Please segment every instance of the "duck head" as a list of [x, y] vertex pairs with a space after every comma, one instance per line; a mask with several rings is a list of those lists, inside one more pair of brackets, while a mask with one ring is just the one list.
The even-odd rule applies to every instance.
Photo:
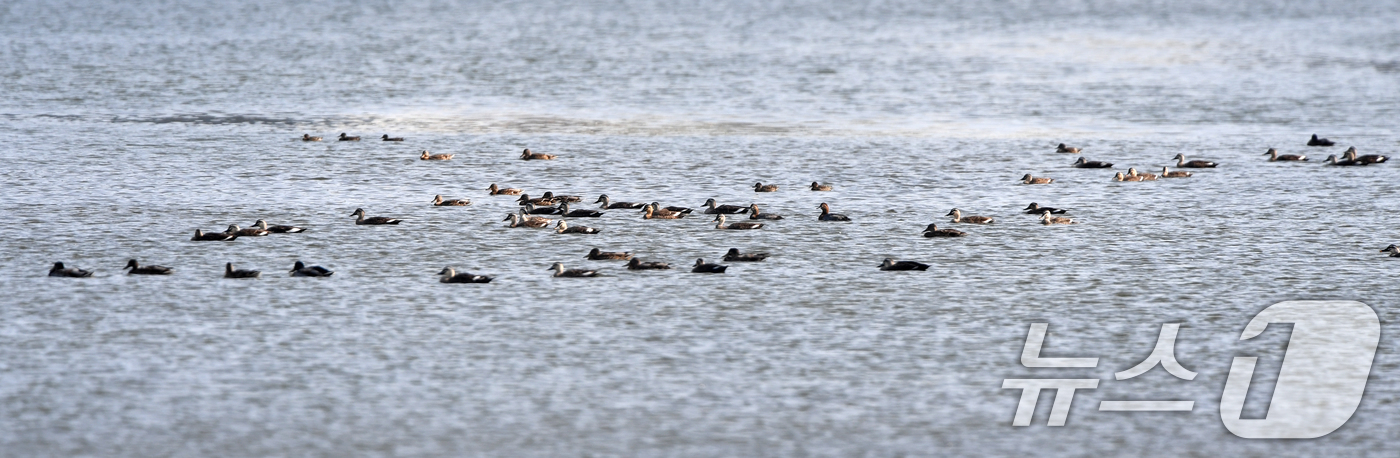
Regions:
[[294, 265], [290, 272], [294, 272], [305, 268], [306, 267], [304, 263], [298, 260], [299, 261], [295, 261]]
[[349, 216], [364, 216], [365, 212], [362, 208], [358, 208]]
[[130, 259], [124, 268], [125, 269], [131, 269], [138, 268], [139, 266], [137, 260], [133, 259]]

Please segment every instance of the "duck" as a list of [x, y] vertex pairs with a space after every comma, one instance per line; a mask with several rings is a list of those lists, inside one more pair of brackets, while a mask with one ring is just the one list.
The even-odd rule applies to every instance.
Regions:
[[1158, 179], [1158, 175], [1147, 173], [1140, 173], [1134, 168], [1130, 167], [1128, 171], [1128, 175], [1136, 177], [1141, 181], [1154, 181]]
[[366, 218], [364, 210], [362, 208], [358, 208], [349, 216], [356, 216], [358, 217], [355, 224], [360, 225], [397, 225], [402, 222], [402, 220], [388, 217], [374, 217]]
[[821, 212], [818, 217], [818, 221], [851, 221], [851, 219], [845, 215], [830, 213], [830, 209], [827, 203], [823, 202], [816, 207], [821, 210]]
[[74, 278], [87, 277], [91, 277], [93, 273], [92, 271], [78, 268], [66, 268], [63, 262], [55, 262], [48, 274], [49, 277], [69, 277]]
[[253, 224], [253, 226], [271, 233], [298, 233], [306, 231], [306, 228], [288, 225], [280, 225], [270, 226], [264, 220], [260, 219]]
[[779, 189], [777, 185], [764, 185], [760, 182], [756, 182], [754, 186], [754, 192], [775, 192]]
[[1291, 154], [1285, 155], [1279, 155], [1275, 148], [1270, 148], [1262, 155], [1266, 155], [1270, 156], [1269, 161], [1308, 161], [1307, 157], [1304, 155], [1295, 155]]
[[490, 195], [519, 195], [523, 194], [524, 190], [517, 188], [500, 188], [496, 183], [492, 183], [487, 189]]
[[1056, 208], [1052, 207], [1041, 207], [1037, 202], [1032, 202], [1024, 209], [1026, 214], [1038, 214], [1047, 211], [1056, 214], [1062, 214], [1067, 212], [1067, 209]]
[[1114, 181], [1143, 181], [1141, 177], [1127, 175], [1122, 172], [1117, 172], [1114, 177]]
[[629, 202], [611, 202], [607, 194], [602, 194], [594, 203], [601, 203], [600, 208], [607, 209], [639, 209], [646, 205], [645, 203]]
[[736, 248], [730, 248], [723, 257], [723, 261], [732, 262], [758, 262], [764, 260], [770, 256], [768, 253], [742, 253]]
[[1184, 154], [1178, 153], [1173, 159], [1178, 160], [1176, 166], [1180, 168], [1215, 168], [1218, 164], [1211, 161], [1198, 160], [1186, 161]]
[[330, 277], [334, 272], [320, 266], [306, 266], [303, 262], [298, 260], [294, 264], [293, 268], [289, 271], [291, 277]]
[[441, 195], [436, 195], [432, 202], [432, 205], [437, 206], [466, 206], [471, 204], [470, 200], [466, 199], [449, 199], [445, 200]]
[[551, 200], [555, 202], [582, 202], [582, 196], [568, 195], [556, 195], [550, 191], [546, 191], [541, 198]]
[[821, 185], [817, 182], [811, 182], [810, 191], [833, 191], [833, 185]]
[[528, 148], [523, 151], [521, 158], [523, 160], [553, 160], [558, 156], [549, 154], [539, 153], [533, 153]]
[[156, 265], [144, 266], [140, 266], [136, 259], [130, 259], [124, 268], [125, 269], [131, 269], [126, 273], [129, 275], [169, 275], [173, 273], [173, 268]]
[[781, 220], [783, 216], [769, 213], [761, 213], [756, 204], [752, 204], [748, 207], [749, 219]]
[[233, 234], [237, 236], [268, 236], [271, 232], [260, 228], [252, 227], [244, 229], [237, 225], [230, 225], [225, 232], [227, 234]]
[[596, 234], [600, 232], [600, 229], [583, 226], [578, 226], [570, 227], [565, 220], [559, 220], [556, 225], [556, 233], [564, 234], [566, 233], [589, 234]]
[[257, 270], [235, 270], [231, 262], [226, 263], [224, 278], [260, 278], [261, 272]]
[[696, 273], [724, 273], [728, 266], [724, 265], [707, 263], [704, 262], [703, 258], [697, 258], [697, 260], [693, 267], [691, 272]]
[[537, 206], [531, 203], [526, 203], [521, 210], [526, 214], [534, 215], [539, 214], [551, 215], [562, 214], [562, 210], [560, 207], [544, 206]]
[[481, 275], [475, 275], [468, 272], [457, 273], [453, 267], [447, 266], [439, 272], [440, 278], [440, 283], [490, 283], [493, 277]]
[[1169, 171], [1168, 167], [1164, 166], [1160, 175], [1165, 178], [1187, 178], [1192, 176], [1192, 173], [1187, 171]]
[[231, 241], [236, 239], [239, 235], [219, 232], [204, 233], [201, 229], [196, 229], [194, 236], [190, 239], [193, 241]]
[[554, 220], [537, 217], [525, 217], [523, 214], [513, 213], [507, 216], [503, 221], [510, 221], [508, 227], [515, 228], [543, 228], [548, 226]]
[[454, 154], [431, 154], [428, 150], [423, 150], [420, 156], [420, 160], [451, 160], [454, 156]]
[[631, 258], [629, 262], [626, 265], [628, 270], [667, 270], [672, 268], [668, 263], [660, 262], [645, 262], [641, 261], [637, 258]]
[[962, 216], [960, 210], [954, 207], [946, 216], [953, 216], [952, 222], [957, 223], [988, 224], [994, 222], [994, 218], [985, 216]]
[[726, 215], [716, 215], [716, 217], [713, 221], [717, 222], [715, 228], [718, 229], [743, 230], [748, 230], [759, 229], [763, 227], [763, 223], [751, 222], [738, 222], [726, 225]]
[[1076, 168], [1111, 168], [1114, 164], [1100, 161], [1088, 161], [1083, 157], [1081, 157], [1071, 165]]
[[1359, 162], [1363, 164], [1369, 164], [1382, 163], [1389, 159], [1387, 156], [1379, 155], [1371, 155], [1357, 156], [1357, 151], [1355, 147], [1349, 147], [1343, 154], [1343, 158]]
[[343, 132], [338, 136], [338, 141], [360, 141], [362, 137], [358, 136], [349, 136]]
[[923, 236], [928, 238], [943, 237], [963, 237], [969, 235], [965, 232], [953, 229], [941, 229], [937, 227], [936, 223], [930, 223], [924, 230], [922, 234]]
[[555, 262], [548, 270], [554, 270], [553, 277], [569, 277], [574, 278], [591, 277], [595, 277], [599, 274], [596, 270], [574, 269], [565, 269], [562, 263]]
[[301, 141], [310, 142], [318, 142], [323, 140], [323, 137], [319, 136], [312, 136], [304, 133]]
[[1062, 153], [1077, 154], [1081, 152], [1081, 149], [1076, 147], [1069, 147], [1064, 143], [1060, 143], [1057, 147], [1056, 153]]
[[1307, 146], [1311, 146], [1326, 147], [1334, 146], [1334, 142], [1328, 139], [1324, 138], [1319, 138], [1316, 134], [1312, 134], [1311, 139], [1307, 142]]
[[749, 211], [749, 207], [737, 205], [718, 205], [714, 198], [709, 198], [703, 205], [707, 209], [703, 212], [706, 214], [740, 214]]
[[687, 214], [691, 213], [695, 210], [687, 207], [673, 206], [667, 206], [663, 207], [657, 202], [653, 201], [650, 205], [657, 209], [658, 212], [664, 211], [683, 213]]
[[881, 271], [923, 271], [928, 269], [931, 265], [912, 261], [895, 261], [890, 258], [885, 258], [882, 263], [878, 266]]
[[586, 259], [593, 260], [628, 260], [632, 259], [632, 254], [629, 252], [604, 252], [595, 247], [585, 256]]
[[1361, 166], [1368, 165], [1358, 161], [1350, 160], [1338, 160], [1336, 155], [1329, 155], [1327, 159], [1324, 162], [1324, 164], [1334, 166]]
[[1053, 216], [1048, 212], [1043, 212], [1040, 218], [1043, 225], [1068, 224], [1074, 224], [1073, 219], [1066, 217], [1057, 217]]
[[[1379, 251], [1385, 253], [1390, 253], [1390, 257], [1400, 257], [1400, 247], [1394, 244], [1392, 244]], [[56, 265], [61, 266], [61, 262]]]
[[674, 212], [666, 210], [657, 210], [657, 207], [653, 204], [648, 204], [643, 209], [644, 219], [681, 219], [685, 217], [687, 213], [679, 212]]
[[541, 205], [551, 205], [555, 203], [552, 198], [543, 197], [537, 198], [532, 198], [527, 194], [521, 193], [516, 202], [522, 205], [528, 204]]
[[566, 202], [560, 206], [560, 215], [567, 217], [600, 217], [605, 213], [601, 211], [588, 209], [579, 209], [571, 210], [568, 203]]
[[382, 141], [395, 142], [403, 142], [405, 139], [402, 137], [390, 137], [386, 134], [384, 134], [381, 138]]
[[1053, 183], [1054, 179], [1046, 177], [1034, 177], [1030, 174], [1025, 174], [1020, 180], [1024, 184], [1049, 184]]

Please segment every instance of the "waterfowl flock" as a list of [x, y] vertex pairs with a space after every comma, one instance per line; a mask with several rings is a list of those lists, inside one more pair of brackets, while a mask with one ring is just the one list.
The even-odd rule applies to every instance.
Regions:
[[[492, 182], [486, 189], [489, 196], [517, 196], [518, 209], [504, 218], [509, 228], [553, 228], [557, 234], [599, 234], [603, 229], [568, 223], [567, 218], [601, 218], [609, 210], [638, 210], [642, 219], [684, 219], [696, 210], [688, 207], [663, 206], [658, 202], [613, 202], [607, 194], [600, 195], [593, 203], [599, 204], [599, 210], [570, 208], [569, 202], [582, 202], [582, 195], [557, 195], [547, 190], [539, 198], [533, 198], [521, 188], [503, 188]], [[711, 221], [717, 230], [763, 230], [765, 223], [754, 221], [729, 221], [729, 215], [747, 214], [750, 220], [784, 220], [783, 216], [762, 212], [757, 203], [752, 202], [746, 205], [722, 204], [710, 197], [701, 205], [702, 213], [715, 216]], [[207, 232], [197, 228], [190, 240], [231, 242], [241, 237], [263, 237], [272, 234], [292, 234], [306, 232], [306, 228], [287, 225], [271, 225], [259, 218], [250, 228], [232, 224], [223, 232]], [[583, 258], [592, 261], [625, 261], [626, 270], [666, 270], [672, 267], [667, 262], [643, 261], [629, 252], [610, 252], [594, 247]], [[1036, 215], [1043, 226], [1079, 224], [1079, 220], [1064, 215], [1070, 210], [1031, 203], [1022, 210], [1025, 214]], [[1340, 156], [1330, 154], [1324, 164], [1331, 166], [1366, 166], [1388, 162], [1385, 155], [1359, 155], [1355, 147], [1350, 147]], [[1135, 166], [1114, 174], [1114, 181], [1154, 181], [1160, 178], [1190, 178], [1193, 172], [1171, 170], [1164, 165], [1160, 174], [1139, 172]], [[437, 273], [441, 283], [490, 283], [493, 277], [457, 271], [449, 265]], [[350, 215], [356, 225], [394, 226], [403, 223], [403, 219], [384, 216], [368, 216], [364, 209], [356, 208]], [[172, 275], [175, 269], [157, 265], [143, 265], [131, 258], [124, 267], [128, 275]], [[924, 271], [931, 265], [914, 261], [887, 258], [877, 267], [882, 271]], [[970, 233], [929, 223], [919, 234], [926, 238], [966, 238]], [[294, 277], [329, 277], [335, 272], [320, 266], [308, 266], [298, 259], [288, 273]], [[93, 277], [94, 271], [67, 266], [62, 262], [54, 262], [47, 276], [78, 278]], [[559, 261], [549, 267], [553, 277], [583, 278], [600, 276], [596, 269], [568, 269]], [[946, 214], [954, 224], [993, 224], [996, 220], [994, 216], [964, 215], [960, 209], [954, 208]], [[770, 253], [743, 253], [737, 248], [730, 248], [721, 258], [726, 262], [760, 262], [770, 257]], [[851, 222], [851, 217], [833, 212], [830, 202], [816, 204], [816, 221]], [[1172, 158], [1178, 168], [1215, 169], [1221, 164], [1208, 160], [1187, 160], [1185, 154], [1179, 153]], [[1303, 154], [1282, 154], [1274, 147], [1263, 153], [1269, 162], [1305, 162], [1309, 159]], [[224, 278], [261, 278], [261, 271], [238, 269], [230, 262], [225, 264]], [[693, 273], [724, 273], [730, 266], [705, 262], [701, 257], [692, 266]], [[1071, 167], [1088, 169], [1113, 168], [1113, 164], [1079, 157]], [[431, 201], [432, 206], [468, 206], [471, 199], [449, 199], [436, 194]], [[555, 160], [557, 155], [537, 153], [525, 148], [520, 158], [527, 160]], [[1055, 179], [1025, 174], [1019, 181], [1024, 184], [1053, 184]], [[764, 193], [778, 192], [779, 185], [755, 182], [753, 191]], [[431, 154], [425, 150], [419, 155], [422, 160], [451, 160], [453, 154]], [[1306, 146], [1334, 146], [1334, 142], [1313, 135]], [[808, 188], [812, 191], [832, 191], [834, 186], [813, 181]], [[1056, 148], [1057, 153], [1080, 154], [1081, 150], [1061, 143]], [[1400, 259], [1400, 248], [1393, 244], [1379, 251]], [[360, 137], [341, 133], [337, 141], [359, 141]], [[303, 134], [301, 141], [321, 141], [322, 137]], [[401, 142], [404, 138], [385, 135], [381, 141]], [[549, 215], [559, 217], [555, 219], [533, 215]]]

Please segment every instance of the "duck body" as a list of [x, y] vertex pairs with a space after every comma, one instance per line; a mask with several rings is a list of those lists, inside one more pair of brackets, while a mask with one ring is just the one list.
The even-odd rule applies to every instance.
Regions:
[[834, 186], [830, 185], [821, 185], [817, 182], [811, 182], [810, 190], [815, 191], [832, 191]]
[[643, 262], [636, 258], [631, 258], [627, 265], [628, 270], [667, 270], [672, 268], [668, 263], [660, 262]]
[[923, 232], [922, 235], [927, 238], [948, 237], [963, 237], [969, 235], [965, 232], [953, 229], [942, 229], [937, 227], [936, 224], [929, 224]]
[[489, 283], [493, 278], [488, 276], [480, 275], [475, 275], [468, 272], [457, 273], [453, 267], [449, 266], [439, 272], [440, 278], [440, 283]]
[[895, 261], [887, 257], [878, 267], [881, 271], [923, 271], [928, 269], [931, 265], [912, 261]]
[[1070, 224], [1076, 223], [1071, 218], [1065, 217], [1056, 217], [1047, 212], [1043, 212], [1040, 218], [1043, 225]]
[[435, 206], [465, 206], [470, 205], [470, 201], [466, 199], [445, 199], [440, 195], [436, 195], [432, 203]]
[[830, 213], [830, 209], [828, 204], [823, 202], [816, 207], [822, 211], [818, 216], [818, 221], [844, 221], [848, 222], [852, 220], [845, 215], [841, 214]]
[[551, 191], [547, 191], [540, 197], [557, 203], [566, 202], [582, 202], [582, 196], [570, 195], [556, 195]]
[[243, 228], [237, 225], [231, 225], [226, 229], [225, 233], [242, 237], [245, 236], [254, 236], [252, 237], [268, 236], [271, 232], [257, 227]]
[[1039, 214], [1045, 211], [1048, 211], [1054, 214], [1063, 214], [1068, 211], [1065, 209], [1050, 207], [1041, 207], [1037, 202], [1033, 202], [1024, 209], [1026, 214]]
[[728, 266], [724, 265], [707, 263], [704, 262], [703, 258], [698, 258], [692, 269], [692, 273], [724, 273], [727, 269]]
[[570, 209], [567, 202], [560, 207], [560, 214], [566, 217], [588, 217], [595, 218], [600, 217], [605, 213], [601, 211], [588, 209]]
[[742, 253], [736, 248], [730, 248], [723, 258], [723, 261], [732, 262], [758, 262], [764, 260], [770, 256], [768, 253]]
[[726, 224], [726, 215], [717, 215], [713, 221], [717, 222], [715, 229], [740, 230], [751, 230], [763, 228], [763, 223], [751, 222], [739, 222], [730, 224]]
[[553, 160], [558, 156], [549, 154], [539, 153], [533, 153], [528, 148], [523, 151], [521, 158], [523, 160]]
[[496, 183], [492, 183], [488, 188], [489, 195], [519, 195], [523, 194], [523, 190], [518, 188], [502, 188], [498, 187]]
[[1021, 180], [1023, 184], [1049, 184], [1053, 183], [1054, 179], [1046, 177], [1034, 177], [1030, 174], [1025, 174]]
[[945, 215], [953, 217], [952, 222], [957, 223], [984, 224], [989, 224], [994, 222], [994, 218], [985, 216], [962, 216], [960, 210], [955, 208]]
[[748, 207], [749, 219], [774, 220], [782, 220], [783, 216], [769, 213], [762, 213], [756, 204], [752, 204]]
[[261, 272], [257, 270], [235, 270], [231, 262], [226, 264], [226, 268], [224, 274], [224, 278], [260, 278]]
[[296, 261], [293, 267], [290, 271], [290, 276], [295, 277], [328, 277], [334, 274], [334, 272], [320, 266], [306, 266], [302, 261]]
[[338, 141], [360, 141], [362, 137], [358, 136], [349, 136], [343, 132], [338, 136]]
[[441, 161], [450, 160], [455, 156], [452, 154], [430, 154], [430, 152], [426, 150], [423, 150], [420, 156], [420, 160], [437, 160]]
[[746, 206], [734, 205], [719, 205], [714, 198], [708, 198], [704, 205], [706, 208], [704, 212], [706, 214], [738, 214], [747, 212], [750, 208]]
[[1328, 139], [1324, 138], [1320, 138], [1315, 134], [1313, 134], [1310, 139], [1307, 143], [1307, 146], [1322, 147], [1327, 147], [1334, 146], [1334, 142]]
[[548, 226], [554, 220], [538, 217], [528, 217], [524, 215], [516, 213], [511, 213], [503, 220], [512, 222], [507, 227], [516, 228], [543, 228]]
[[539, 205], [551, 205], [556, 202], [551, 198], [544, 197], [536, 198], [532, 198], [527, 194], [521, 193], [516, 201], [518, 203], [522, 205], [530, 204]]
[[1342, 154], [1344, 159], [1355, 161], [1364, 165], [1383, 163], [1388, 160], [1388, 156], [1378, 155], [1368, 155], [1358, 156], [1355, 147], [1350, 147]]
[[560, 220], [556, 226], [556, 233], [567, 234], [596, 234], [600, 232], [600, 229], [583, 226], [569, 226], [566, 221]]
[[1167, 167], [1164, 166], [1162, 171], [1161, 176], [1165, 178], [1187, 178], [1192, 176], [1192, 173], [1187, 171], [1169, 171]]
[[1217, 163], [1210, 161], [1198, 160], [1186, 161], [1184, 154], [1179, 154], [1172, 158], [1178, 160], [1176, 166], [1180, 168], [1214, 168], [1218, 166]]
[[401, 137], [390, 137], [386, 134], [384, 134], [381, 138], [382, 141], [393, 142], [403, 142], [405, 138]]
[[1135, 182], [1139, 181], [1143, 181], [1142, 178], [1134, 176], [1128, 175], [1122, 172], [1117, 172], [1114, 177], [1114, 181], [1131, 181]]
[[1072, 164], [1074, 168], [1111, 168], [1114, 164], [1100, 161], [1089, 161], [1082, 157]]
[[301, 141], [310, 142], [318, 142], [323, 140], [323, 137], [319, 136], [312, 136], [304, 133]]
[[1367, 165], [1367, 164], [1352, 160], [1347, 159], [1341, 160], [1337, 159], [1336, 155], [1329, 155], [1327, 159], [1324, 162], [1324, 164], [1332, 166], [1363, 166]]
[[554, 272], [553, 276], [556, 277], [578, 278], [589, 277], [595, 277], [599, 274], [596, 270], [574, 269], [565, 269], [561, 263], [554, 263], [549, 270], [553, 270]]
[[689, 207], [673, 206], [666, 206], [664, 207], [660, 206], [658, 202], [652, 202], [650, 205], [655, 208], [657, 212], [662, 212], [662, 211], [688, 214], [693, 212], [695, 210]]
[[548, 215], [555, 215], [562, 214], [563, 210], [559, 207], [545, 206], [537, 206], [532, 203], [527, 203], [522, 207], [522, 211], [526, 214], [537, 215], [537, 214]]
[[779, 189], [777, 185], [764, 185], [760, 182], [756, 182], [754, 186], [754, 192], [775, 192]]
[[156, 265], [140, 266], [135, 259], [131, 259], [123, 269], [130, 269], [127, 273], [130, 275], [169, 275], [173, 273], [173, 268]]
[[1130, 167], [1128, 171], [1128, 175], [1138, 178], [1139, 181], [1154, 181], [1158, 179], [1158, 175], [1147, 173], [1142, 173], [1138, 172], [1135, 168]]
[[1065, 143], [1060, 143], [1057, 147], [1056, 153], [1079, 154], [1081, 151], [1081, 149], [1076, 147], [1067, 147]]
[[611, 202], [607, 195], [603, 194], [594, 202], [601, 204], [600, 208], [607, 209], [639, 209], [646, 205], [645, 203], [635, 202]]
[[357, 216], [356, 225], [397, 225], [402, 222], [402, 220], [388, 217], [374, 217], [366, 218], [364, 210], [358, 207], [350, 216]]
[[658, 210], [654, 204], [647, 204], [643, 210], [643, 219], [681, 219], [685, 217], [687, 213], [683, 212], [677, 212], [661, 209], [663, 210]]
[[1269, 162], [1280, 161], [1308, 161], [1307, 157], [1304, 155], [1295, 155], [1291, 154], [1285, 155], [1280, 155], [1275, 148], [1270, 148], [1262, 155], [1266, 155], [1270, 156]]
[[301, 227], [286, 225], [281, 225], [269, 226], [265, 221], [260, 219], [255, 222], [253, 226], [271, 233], [298, 233], [303, 232], [307, 229]]
[[76, 268], [66, 268], [63, 262], [55, 262], [48, 274], [49, 277], [64, 277], [75, 278], [90, 277], [94, 274], [92, 271]]
[[586, 259], [593, 260], [628, 260], [632, 259], [632, 254], [629, 252], [604, 252], [597, 248], [593, 248], [585, 257]]
[[201, 229], [196, 229], [194, 236], [190, 239], [193, 241], [230, 241], [234, 240], [239, 236], [235, 234], [219, 232], [204, 233]]

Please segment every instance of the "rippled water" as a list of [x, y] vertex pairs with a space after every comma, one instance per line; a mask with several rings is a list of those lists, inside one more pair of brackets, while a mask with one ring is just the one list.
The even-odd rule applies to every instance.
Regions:
[[[1393, 123], [1400, 105], [1400, 43], [1395, 6], [1381, 3], [1136, 4], [1131, 2], [686, 4], [589, 2], [505, 4], [349, 2], [191, 4], [18, 2], [0, 5], [0, 136], [0, 186], [0, 262], [0, 455], [777, 455], [1160, 454], [1164, 455], [1383, 454], [1396, 445], [1397, 362], [1392, 342], [1397, 264], [1376, 251], [1399, 238], [1400, 186], [1393, 163], [1360, 168], [1324, 167], [1319, 160], [1354, 145], [1364, 154], [1394, 154], [1400, 141]], [[1359, 299], [1377, 310], [1384, 330], [1366, 396], [1351, 422], [1322, 440], [1239, 440], [1224, 429], [1216, 409], [1232, 356], [1259, 355], [1262, 365], [1246, 411], [1262, 417], [1288, 334], [1273, 328], [1257, 340], [1236, 341], [1248, 318], [1274, 302], [1293, 299]], [[514, 199], [485, 194], [491, 183], [594, 198], [698, 207], [709, 197], [788, 216], [758, 231], [716, 231], [705, 217], [648, 222], [631, 210], [575, 222], [603, 229], [594, 237], [504, 227]], [[1043, 395], [1033, 428], [1010, 427], [1019, 392], [1000, 389], [1003, 378], [1099, 377], [1100, 389], [1080, 392], [1067, 427], [1045, 427], [1049, 398]], [[592, 246], [684, 266], [734, 247], [774, 254], [763, 263], [733, 264], [726, 275], [625, 271], [620, 263], [583, 260]], [[1059, 141], [1085, 148], [1084, 157], [1157, 173], [1176, 153], [1223, 164], [1189, 179], [1117, 184], [1110, 171], [1070, 169], [1074, 156], [1052, 152]], [[1200, 377], [1187, 383], [1158, 370], [1125, 382], [1111, 377], [1145, 358], [1164, 322], [1183, 322], [1176, 356]], [[1047, 354], [1101, 357], [1097, 369], [1025, 369], [1017, 360], [1031, 322], [1050, 322]], [[258, 220], [309, 227], [309, 232], [220, 243], [188, 241], [194, 229], [217, 230]], [[999, 220], [960, 239], [924, 239], [918, 231], [955, 207]], [[1195, 399], [1191, 413], [1099, 413], [1101, 399]], [[1044, 227], [1020, 212], [1031, 201], [1070, 209], [1081, 225]], [[490, 285], [442, 285], [433, 274], [446, 265], [497, 277]], [[119, 268], [130, 258], [176, 268], [171, 277], [127, 277]], [[348, 215], [356, 208], [407, 220], [397, 227], [357, 227]], [[928, 272], [881, 273], [875, 267], [885, 256], [933, 263]], [[284, 272], [298, 259], [337, 271], [328, 279], [288, 278]], [[597, 279], [553, 279], [545, 269], [554, 262], [603, 272]], [[54, 260], [98, 271], [93, 279], [45, 278]], [[224, 262], [265, 271], [261, 280], [220, 279]], [[1306, 164], [1269, 163], [1260, 154], [1269, 147], [1314, 158]], [[849, 224], [815, 221], [820, 201], [853, 218]], [[300, 142], [300, 134], [333, 135], [365, 135], [366, 142]], [[433, 194], [473, 200], [469, 207], [431, 208]], [[1312, 132], [1339, 140], [1341, 148], [1304, 148]], [[519, 161], [525, 147], [561, 155], [556, 161]], [[449, 163], [416, 160], [424, 149], [457, 154]], [[1024, 173], [1057, 178], [1048, 187], [1018, 184]], [[753, 194], [756, 181], [781, 185], [778, 193]], [[409, 137], [403, 144], [367, 140], [385, 133]], [[828, 194], [804, 189], [812, 180], [836, 185]]]

